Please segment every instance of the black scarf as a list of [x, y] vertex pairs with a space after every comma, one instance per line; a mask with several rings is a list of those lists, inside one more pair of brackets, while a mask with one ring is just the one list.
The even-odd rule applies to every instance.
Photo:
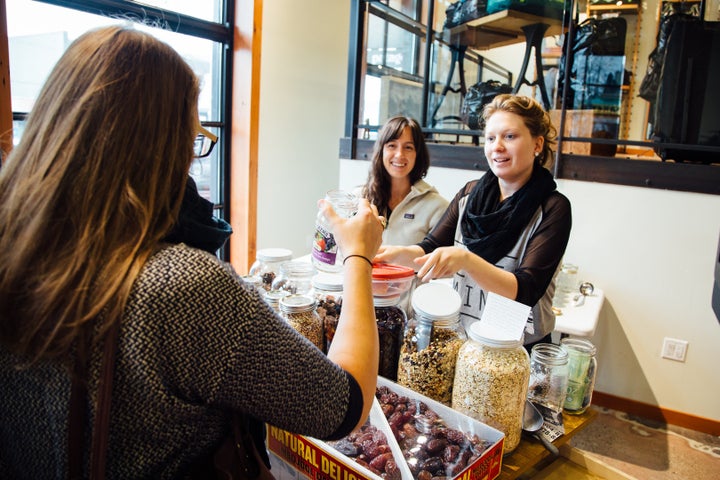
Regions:
[[204, 198], [200, 196], [194, 181], [192, 177], [188, 179], [177, 223], [163, 240], [169, 243], [184, 243], [192, 247], [214, 253], [223, 246], [225, 242], [232, 232], [231, 226], [223, 220], [213, 216], [213, 204]]
[[469, 196], [464, 215], [461, 220], [461, 229], [464, 242], [468, 249], [494, 265], [515, 245], [521, 233], [537, 210], [537, 209], [556, 188], [556, 183], [548, 170], [536, 164], [529, 180], [523, 187], [501, 203], [498, 179], [492, 171], [488, 170], [479, 181]]

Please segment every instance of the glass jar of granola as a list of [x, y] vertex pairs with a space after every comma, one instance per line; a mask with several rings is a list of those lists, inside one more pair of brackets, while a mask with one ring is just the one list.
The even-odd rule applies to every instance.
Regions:
[[494, 332], [483, 329], [481, 322], [474, 322], [467, 331], [469, 338], [459, 351], [453, 388], [452, 408], [458, 411], [501, 431], [505, 434], [503, 453], [508, 454], [515, 450], [521, 440], [523, 414], [525, 405], [530, 371], [529, 355], [519, 339], [502, 339]]
[[460, 295], [450, 286], [442, 283], [433, 282], [417, 287], [412, 296], [413, 314], [407, 322], [400, 354], [397, 380], [399, 384], [449, 406], [451, 402], [456, 360], [459, 349], [467, 339], [466, 333], [459, 319], [461, 300]]

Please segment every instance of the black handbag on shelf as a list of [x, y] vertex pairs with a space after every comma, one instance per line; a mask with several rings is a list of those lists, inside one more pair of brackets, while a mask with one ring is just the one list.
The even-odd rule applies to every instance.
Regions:
[[513, 88], [509, 85], [493, 80], [477, 83], [468, 88], [461, 107], [461, 119], [470, 129], [477, 130], [484, 129], [484, 124], [482, 120], [482, 111], [485, 105], [491, 102], [496, 95], [506, 93], [511, 93]]
[[469, 21], [486, 15], [487, 0], [459, 0], [449, 5], [446, 9], [446, 17], [444, 25], [444, 28], [452, 28], [463, 24]]

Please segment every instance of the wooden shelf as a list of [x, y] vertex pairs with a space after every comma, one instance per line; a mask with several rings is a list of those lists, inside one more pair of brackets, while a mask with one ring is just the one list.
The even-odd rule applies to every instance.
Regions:
[[544, 36], [560, 35], [563, 31], [561, 19], [543, 17], [513, 10], [504, 10], [475, 19], [446, 31], [450, 36], [452, 43], [467, 46], [476, 50], [484, 50], [526, 41], [522, 28], [534, 24], [542, 23], [550, 25]]
[[594, 12], [621, 11], [630, 12], [639, 11], [640, 3], [636, 4], [623, 4], [618, 6], [613, 4], [605, 5], [587, 5], [588, 12]]

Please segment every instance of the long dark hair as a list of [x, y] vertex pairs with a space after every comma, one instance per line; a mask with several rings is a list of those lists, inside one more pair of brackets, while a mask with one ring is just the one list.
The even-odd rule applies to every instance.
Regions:
[[68, 352], [79, 333], [96, 318], [104, 318], [100, 334], [121, 317], [136, 276], [176, 220], [193, 155], [193, 143], [197, 128], [198, 79], [190, 67], [172, 48], [148, 34], [128, 27], [113, 26], [90, 31], [74, 41], [52, 70], [27, 121], [23, 136], [0, 170], [0, 341], [10, 350], [28, 359], [28, 364], [43, 358], [57, 358]]
[[363, 189], [363, 196], [376, 206], [381, 214], [386, 214], [390, 198], [391, 180], [383, 164], [383, 148], [387, 143], [400, 137], [406, 126], [410, 128], [412, 137], [416, 152], [416, 158], [414, 167], [409, 175], [410, 185], [414, 184], [419, 180], [425, 177], [430, 165], [430, 158], [421, 126], [414, 118], [402, 116], [396, 116], [389, 119], [380, 130], [374, 146], [370, 169], [367, 181]]

